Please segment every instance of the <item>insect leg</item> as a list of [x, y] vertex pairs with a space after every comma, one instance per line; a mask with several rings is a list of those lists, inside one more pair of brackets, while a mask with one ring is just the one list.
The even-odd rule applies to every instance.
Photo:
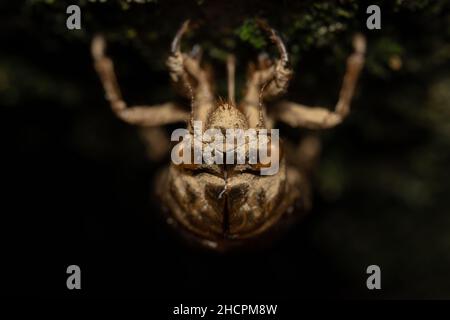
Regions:
[[342, 122], [349, 113], [351, 100], [353, 96], [358, 78], [361, 70], [364, 64], [364, 59], [366, 44], [365, 38], [359, 34], [354, 37], [353, 43], [354, 47], [354, 53], [347, 58], [347, 66], [339, 96], [339, 99], [333, 111], [322, 107], [311, 107], [291, 102], [282, 102], [277, 105], [274, 111], [274, 116], [278, 119], [287, 123], [295, 127], [303, 127], [313, 129], [322, 129], [334, 127]]
[[250, 70], [245, 93], [241, 105], [249, 120], [251, 127], [255, 127], [259, 122], [259, 105], [261, 97], [265, 101], [272, 99], [284, 93], [287, 89], [289, 81], [292, 75], [292, 71], [289, 66], [289, 61], [287, 52], [284, 43], [274, 29], [270, 28], [265, 22], [259, 21], [260, 26], [267, 32], [271, 41], [276, 45], [279, 52], [279, 58], [274, 63], [264, 54], [260, 54], [258, 58], [258, 69], [251, 63], [249, 70]]
[[201, 54], [196, 54], [189, 55], [182, 52], [180, 48], [182, 36], [189, 30], [189, 20], [182, 24], [173, 41], [171, 47], [171, 55], [167, 58], [167, 63], [172, 81], [183, 95], [191, 99], [191, 120], [199, 120], [206, 121], [207, 116], [213, 105], [213, 94], [208, 72], [200, 66], [201, 58]]
[[105, 39], [101, 36], [97, 36], [92, 40], [91, 49], [95, 68], [100, 78], [106, 94], [106, 98], [110, 103], [112, 110], [119, 118], [128, 123], [137, 125], [148, 126], [158, 126], [174, 122], [185, 121], [188, 119], [188, 113], [172, 103], [168, 103], [152, 106], [138, 106], [128, 107], [122, 96], [114, 70], [113, 61], [105, 55]]

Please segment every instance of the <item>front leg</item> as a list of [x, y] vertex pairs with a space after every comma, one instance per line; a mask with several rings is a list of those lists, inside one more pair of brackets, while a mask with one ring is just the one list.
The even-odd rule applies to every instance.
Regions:
[[290, 80], [292, 76], [292, 70], [289, 66], [289, 61], [287, 52], [283, 42], [277, 33], [264, 22], [260, 22], [260, 26], [268, 33], [271, 40], [277, 46], [280, 56], [273, 64], [266, 55], [262, 54], [258, 56], [258, 69], [251, 65], [249, 79], [248, 77], [246, 88], [243, 99], [241, 103], [241, 107], [245, 112], [249, 120], [251, 127], [255, 127], [260, 121], [261, 113], [265, 110], [259, 110], [260, 100], [268, 101], [286, 92]]
[[355, 88], [359, 75], [364, 64], [364, 58], [366, 46], [365, 38], [361, 35], [356, 35], [353, 40], [354, 52], [347, 60], [347, 66], [340, 92], [339, 99], [333, 111], [327, 109], [322, 107], [311, 107], [291, 102], [282, 102], [277, 105], [274, 111], [274, 117], [289, 124], [294, 127], [302, 127], [312, 129], [321, 129], [330, 128], [340, 124], [349, 113], [351, 100], [354, 94]]
[[105, 55], [105, 42], [102, 36], [96, 36], [93, 40], [91, 46], [92, 55], [94, 59], [95, 68], [100, 78], [106, 94], [106, 97], [109, 102], [114, 113], [122, 120], [130, 124], [145, 126], [158, 126], [176, 122], [184, 121], [188, 120], [188, 113], [172, 103], [168, 103], [152, 106], [140, 106], [128, 107], [122, 97], [114, 69], [113, 63], [111, 59]]
[[212, 87], [210, 83], [210, 75], [201, 65], [201, 53], [199, 48], [189, 55], [181, 52], [180, 45], [182, 37], [189, 29], [189, 21], [185, 21], [178, 31], [172, 43], [171, 50], [171, 54], [167, 60], [167, 64], [170, 73], [171, 79], [181, 93], [185, 96], [191, 99], [191, 120], [200, 120], [206, 122], [208, 114], [212, 109], [214, 105], [214, 99]]
[[270, 39], [277, 47], [280, 56], [269, 70], [269, 72], [261, 74], [258, 80], [260, 86], [264, 86], [264, 92], [263, 99], [269, 100], [286, 92], [290, 80], [292, 76], [292, 71], [289, 65], [289, 57], [285, 46], [281, 38], [276, 31], [272, 28], [263, 20], [258, 20], [257, 22], [262, 29], [266, 31]]

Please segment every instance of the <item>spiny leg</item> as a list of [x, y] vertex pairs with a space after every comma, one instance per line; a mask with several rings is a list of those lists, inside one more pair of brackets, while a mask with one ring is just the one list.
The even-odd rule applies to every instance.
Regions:
[[151, 106], [138, 106], [128, 107], [123, 99], [114, 70], [113, 61], [105, 55], [105, 42], [102, 36], [96, 36], [92, 41], [91, 50], [94, 61], [95, 68], [100, 78], [106, 94], [106, 97], [109, 102], [114, 113], [122, 120], [130, 124], [146, 126], [158, 126], [170, 123], [184, 121], [188, 120], [188, 113], [172, 103], [168, 103]]
[[[262, 92], [263, 88], [267, 88], [269, 82], [273, 77], [274, 69], [272, 63], [265, 54], [260, 54], [258, 57], [258, 64], [250, 63], [248, 73], [249, 75], [247, 80], [246, 89], [244, 93], [243, 98], [240, 102], [240, 109], [244, 112], [248, 119], [250, 127], [256, 127], [261, 122], [261, 112], [264, 119], [265, 117], [265, 106], [262, 100], [266, 100], [266, 91]], [[261, 105], [262, 111], [260, 108]]]
[[[276, 31], [272, 28], [263, 20], [257, 20], [260, 27], [268, 33], [270, 39], [277, 47], [280, 57], [276, 61], [272, 68], [273, 68], [273, 74], [271, 79], [267, 83], [264, 94], [264, 99], [269, 100], [274, 97], [278, 96], [286, 91], [290, 80], [292, 76], [292, 71], [289, 65], [289, 59], [287, 51], [285, 46], [281, 38]], [[265, 80], [263, 75], [261, 80]]]
[[182, 24], [181, 28], [178, 31], [172, 43], [171, 50], [171, 54], [166, 62], [169, 69], [171, 78], [177, 87], [180, 88], [184, 95], [192, 99], [191, 121], [195, 119], [196, 120], [206, 121], [208, 115], [213, 106], [214, 98], [209, 79], [209, 75], [207, 71], [201, 67], [200, 63], [201, 61], [200, 54], [188, 55], [181, 52], [180, 45], [182, 37], [189, 29], [189, 20]]
[[351, 100], [354, 94], [355, 88], [360, 72], [363, 67], [366, 44], [365, 38], [359, 34], [353, 38], [354, 53], [347, 59], [346, 72], [343, 79], [343, 83], [340, 91], [339, 98], [334, 111], [321, 107], [311, 107], [291, 102], [282, 102], [278, 104], [274, 110], [274, 117], [289, 124], [294, 127], [301, 127], [313, 129], [319, 129], [330, 128], [340, 124], [349, 113]]
[[[287, 52], [283, 42], [276, 32], [264, 22], [259, 21], [260, 26], [268, 33], [271, 40], [277, 46], [280, 56], [273, 64], [266, 55], [259, 55], [258, 60], [259, 67], [256, 69], [254, 65], [250, 65], [250, 74], [247, 81], [246, 90], [244, 97], [241, 103], [241, 107], [248, 117], [251, 127], [255, 127], [260, 122], [260, 110], [259, 108], [260, 98], [266, 101], [278, 96], [285, 92], [287, 89], [289, 81], [292, 75], [292, 71], [289, 66], [289, 61]], [[263, 95], [261, 97], [261, 89], [264, 89]]]

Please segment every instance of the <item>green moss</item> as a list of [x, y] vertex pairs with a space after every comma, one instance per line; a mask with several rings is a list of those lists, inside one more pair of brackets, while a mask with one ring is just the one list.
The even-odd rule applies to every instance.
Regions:
[[263, 47], [267, 44], [265, 35], [261, 31], [254, 19], [246, 19], [243, 23], [236, 31], [236, 33], [240, 38], [243, 42], [247, 42], [252, 45], [255, 49], [259, 49]]

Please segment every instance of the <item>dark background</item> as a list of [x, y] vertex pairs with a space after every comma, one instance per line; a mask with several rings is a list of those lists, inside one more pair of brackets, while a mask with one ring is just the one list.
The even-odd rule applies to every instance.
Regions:
[[[65, 26], [67, 5], [77, 2], [31, 0], [21, 3], [0, 5], [0, 123], [2, 142], [1, 242], [2, 294], [56, 297], [154, 297], [171, 300], [251, 298], [450, 298], [450, 177], [448, 168], [450, 157], [450, 19], [448, 1], [378, 1], [382, 11], [382, 30], [366, 30], [366, 5], [359, 1], [147, 1], [143, 3], [78, 1], [82, 11], [82, 31], [68, 31]], [[238, 85], [244, 84], [246, 64], [262, 50], [268, 50], [264, 38], [252, 24], [254, 17], [265, 17], [286, 39], [296, 75], [290, 86], [288, 98], [305, 104], [333, 106], [336, 100], [352, 35], [358, 31], [365, 33], [369, 41], [367, 62], [349, 117], [340, 127], [320, 133], [324, 143], [321, 163], [314, 177], [314, 210], [307, 218], [266, 249], [227, 254], [208, 252], [189, 247], [169, 231], [159, 217], [160, 209], [152, 194], [152, 178], [169, 160], [156, 163], [149, 160], [136, 129], [119, 121], [111, 112], [91, 63], [88, 44], [94, 33], [101, 32], [106, 36], [125, 97], [129, 104], [156, 104], [175, 98], [164, 64], [171, 39], [182, 21], [189, 17], [201, 25], [187, 40], [188, 44], [200, 43], [205, 49], [205, 57], [215, 68], [219, 94], [225, 96], [225, 76], [224, 57], [228, 51], [238, 56]], [[66, 290], [66, 267], [72, 264], [80, 265], [82, 272], [82, 291]], [[382, 290], [374, 292], [366, 289], [366, 266], [378, 264], [382, 272]], [[304, 132], [281, 126], [282, 132], [290, 139], [297, 141]]]

